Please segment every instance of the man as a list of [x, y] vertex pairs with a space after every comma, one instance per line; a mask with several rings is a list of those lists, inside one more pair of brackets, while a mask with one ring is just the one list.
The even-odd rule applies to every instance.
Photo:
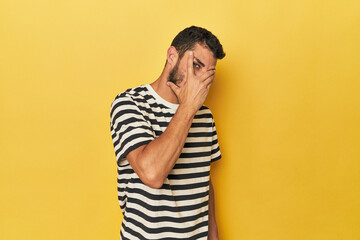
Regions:
[[210, 180], [210, 163], [221, 158], [213, 116], [208, 108], [203, 105], [215, 76], [215, 68], [217, 59], [222, 59], [225, 55], [222, 46], [216, 37], [204, 28], [192, 26], [181, 31], [174, 39], [167, 52], [167, 60], [163, 71], [159, 78], [152, 83], [129, 89], [117, 95], [111, 106], [111, 132], [116, 156], [118, 172], [118, 198], [121, 209], [124, 216], [121, 227], [120, 234], [121, 239], [218, 239], [217, 226], [215, 221], [214, 196], [213, 186]]

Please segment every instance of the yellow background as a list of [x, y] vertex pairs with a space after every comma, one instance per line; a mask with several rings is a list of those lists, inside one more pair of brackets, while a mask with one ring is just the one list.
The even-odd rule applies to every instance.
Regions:
[[159, 76], [165, 63], [167, 49], [175, 35], [184, 28], [193, 25], [203, 26], [219, 37], [228, 55], [217, 64], [217, 75], [207, 102], [215, 117], [223, 158], [212, 166], [211, 175], [215, 186], [216, 212], [220, 239], [268, 240], [339, 239], [360, 240], [360, 1], [273, 0], [253, 1], [169, 1], [157, 0], [115, 1], [73, 0], [51, 1], [0, 1], [0, 134], [1, 138], [0, 167], [0, 239], [118, 239], [122, 215], [117, 201], [116, 164], [110, 132], [109, 117], [110, 105], [115, 96], [125, 89], [154, 81]]

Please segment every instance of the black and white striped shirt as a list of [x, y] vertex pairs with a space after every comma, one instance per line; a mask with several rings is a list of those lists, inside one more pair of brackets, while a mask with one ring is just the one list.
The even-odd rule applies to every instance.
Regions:
[[118, 200], [124, 217], [122, 223], [120, 233], [120, 239], [139, 239], [154, 240], [207, 239], [208, 231], [208, 211], [210, 168], [210, 163], [221, 158], [214, 120], [210, 110], [204, 106], [199, 109], [194, 118], [181, 154], [160, 189], [151, 188], [144, 184], [126, 159], [128, 153], [142, 145], [147, 144], [164, 132], [177, 109], [178, 105], [168, 102], [159, 96], [149, 84], [127, 90], [117, 95], [111, 106], [111, 132], [117, 163], [118, 181]]

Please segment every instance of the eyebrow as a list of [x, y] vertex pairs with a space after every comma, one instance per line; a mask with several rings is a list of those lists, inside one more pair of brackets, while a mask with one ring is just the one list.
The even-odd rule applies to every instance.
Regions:
[[[205, 67], [205, 64], [199, 60], [199, 59], [194, 56], [194, 59], [203, 67]], [[217, 70], [214, 68], [210, 69], [208, 69], [208, 71], [211, 70]]]
[[203, 67], [205, 67], [205, 64], [200, 61], [199, 59], [194, 56], [194, 59]]

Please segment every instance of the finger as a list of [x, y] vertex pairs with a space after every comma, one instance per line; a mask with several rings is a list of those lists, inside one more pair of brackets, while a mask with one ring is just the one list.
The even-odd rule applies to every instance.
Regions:
[[180, 90], [180, 88], [178, 86], [171, 82], [167, 82], [167, 86], [169, 86], [174, 93], [178, 96], [178, 94]]
[[215, 70], [211, 70], [204, 73], [204, 74], [199, 77], [200, 81], [204, 81], [209, 78], [209, 77], [214, 76], [215, 72]]
[[186, 83], [187, 81], [186, 74], [183, 79], [177, 86], [180, 88], [182, 88]]
[[190, 51], [188, 56], [187, 63], [187, 75], [188, 77], [192, 76], [194, 72], [193, 67], [193, 53], [194, 52]]
[[211, 85], [213, 83], [215, 75], [213, 75], [209, 77], [203, 81], [204, 85], [208, 87], [210, 86], [208, 85]]

